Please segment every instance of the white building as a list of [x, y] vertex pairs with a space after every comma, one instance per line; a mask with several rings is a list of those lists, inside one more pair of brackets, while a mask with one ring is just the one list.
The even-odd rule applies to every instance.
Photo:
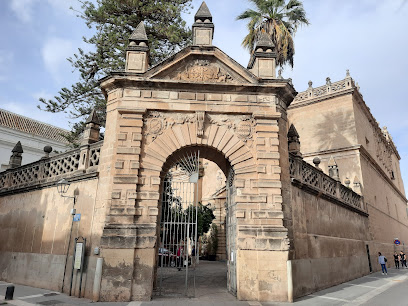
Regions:
[[45, 155], [44, 151], [44, 147], [48, 145], [52, 147], [53, 151], [63, 152], [68, 149], [68, 141], [61, 135], [69, 131], [42, 122], [7, 111], [3, 109], [0, 109], [0, 159], [1, 171], [6, 170], [13, 149], [17, 142], [20, 141], [24, 152], [22, 155], [22, 165], [30, 163], [38, 160]]

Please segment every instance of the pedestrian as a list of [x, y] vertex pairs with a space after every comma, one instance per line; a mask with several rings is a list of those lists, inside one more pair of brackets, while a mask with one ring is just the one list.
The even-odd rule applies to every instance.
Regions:
[[401, 267], [402, 269], [405, 265], [405, 268], [407, 268], [406, 257], [405, 253], [402, 252], [404, 251], [400, 251], [400, 255]]
[[397, 253], [396, 251], [395, 254], [392, 256], [394, 256], [395, 268], [398, 269], [399, 269], [399, 265], [400, 257]]
[[380, 251], [378, 254], [378, 259], [380, 266], [381, 264], [382, 271], [382, 275], [387, 275], [387, 271], [386, 264], [387, 260], [381, 253]]
[[177, 261], [178, 271], [181, 271], [181, 269], [183, 261], [183, 246], [180, 245], [177, 251]]

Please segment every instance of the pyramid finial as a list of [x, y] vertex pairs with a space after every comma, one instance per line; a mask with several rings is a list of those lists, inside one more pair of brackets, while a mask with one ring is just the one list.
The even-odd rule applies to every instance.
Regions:
[[12, 150], [12, 155], [11, 155], [8, 167], [10, 169], [16, 168], [21, 166], [22, 160], [22, 155], [23, 151], [22, 146], [20, 141], [19, 140]]
[[126, 63], [125, 70], [128, 71], [138, 73], [143, 73], [147, 71], [149, 64], [149, 49], [147, 45], [148, 41], [145, 28], [143, 20], [141, 21], [135, 29], [129, 38], [129, 43], [128, 47], [126, 51]]
[[99, 141], [100, 133], [100, 123], [95, 110], [94, 108], [86, 121], [86, 126], [82, 136], [81, 145], [86, 145]]
[[19, 140], [12, 150], [12, 153], [21, 153], [19, 154], [23, 153], [23, 149], [20, 141]]
[[333, 167], [337, 166], [337, 164], [334, 159], [333, 156], [331, 156], [328, 163], [328, 167]]
[[248, 66], [252, 73], [260, 78], [265, 79], [276, 79], [276, 56], [277, 58], [276, 48], [270, 36], [263, 28], [260, 33], [257, 37], [257, 41], [255, 42], [255, 46], [254, 51], [251, 56]]
[[214, 32], [214, 25], [212, 22], [212, 16], [205, 2], [203, 2], [194, 17], [194, 23], [192, 27], [193, 33], [193, 45], [204, 46], [211, 46]]
[[[258, 41], [257, 39], [256, 44], [255, 50], [257, 51], [258, 48], [266, 49], [270, 49], [275, 47], [275, 46], [270, 36], [264, 30], [263, 29], [258, 37]], [[265, 49], [264, 51], [266, 51]]]
[[205, 19], [208, 19], [211, 23], [212, 19], [212, 16], [205, 2], [206, 1], [203, 1], [200, 7], [196, 13], [194, 17], [195, 17], [195, 22], [199, 22], [196, 20], [201, 20], [201, 22], [205, 22]]
[[85, 123], [87, 124], [92, 123], [99, 125], [100, 125], [100, 122], [96, 112], [94, 108], [91, 113], [87, 119]]
[[143, 21], [141, 21], [135, 29], [131, 35], [129, 39], [130, 41], [143, 42], [147, 42], [148, 40], [146, 33], [145, 27]]
[[298, 139], [299, 135], [294, 125], [292, 124], [291, 123], [287, 136], [290, 137], [297, 137]]

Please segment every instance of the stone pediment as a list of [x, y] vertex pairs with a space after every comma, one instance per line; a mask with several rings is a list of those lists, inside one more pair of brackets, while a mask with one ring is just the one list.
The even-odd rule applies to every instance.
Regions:
[[233, 60], [215, 46], [206, 51], [196, 52], [190, 46], [167, 60], [147, 71], [147, 77], [150, 79], [160, 79], [183, 82], [202, 83], [232, 84], [253, 83], [257, 83], [257, 79], [253, 74]]

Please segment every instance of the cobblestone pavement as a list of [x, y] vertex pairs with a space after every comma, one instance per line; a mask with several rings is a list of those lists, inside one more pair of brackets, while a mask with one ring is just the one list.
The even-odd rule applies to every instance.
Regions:
[[[408, 298], [406, 298], [406, 288], [408, 284], [408, 269], [389, 269], [388, 275], [383, 275], [379, 272], [333, 287], [326, 289], [296, 300], [293, 304], [287, 303], [266, 303], [237, 301], [235, 297], [227, 292], [226, 283], [226, 262], [211, 262], [201, 261], [196, 273], [196, 294], [194, 298], [165, 297], [155, 297], [151, 302], [109, 303], [94, 303], [88, 299], [71, 297], [57, 292], [20, 285], [15, 285], [14, 301], [3, 301], [8, 283], [0, 282], [0, 303], [5, 302], [11, 305], [23, 306], [42, 305], [92, 305], [103, 306], [108, 305], [123, 306], [127, 305], [131, 306], [164, 305], [168, 306], [191, 305], [203, 306], [218, 305], [293, 305], [297, 306], [342, 305], [368, 305], [372, 306], [389, 305], [397, 306], [408, 305]], [[179, 279], [175, 283], [184, 281], [184, 271], [180, 271], [179, 275], [175, 274]]]

